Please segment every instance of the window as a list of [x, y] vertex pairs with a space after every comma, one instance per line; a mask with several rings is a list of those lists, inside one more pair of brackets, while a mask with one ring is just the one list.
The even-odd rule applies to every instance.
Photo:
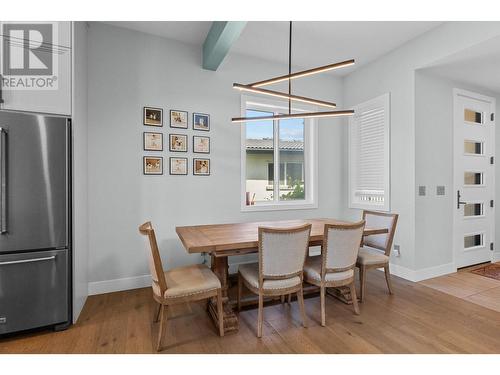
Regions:
[[480, 233], [476, 234], [468, 235], [464, 236], [464, 249], [468, 249], [472, 248], [483, 247], [484, 245], [484, 235], [483, 233]]
[[[312, 179], [316, 174], [316, 131], [313, 119], [288, 119], [284, 120], [248, 122], [241, 125], [242, 133], [242, 211], [260, 210], [310, 208], [317, 207], [315, 196], [316, 182]], [[288, 103], [244, 96], [242, 100], [242, 112], [245, 117], [256, 117], [277, 114], [288, 113]]]
[[390, 162], [389, 157], [390, 143], [390, 114], [389, 107], [390, 97], [388, 93], [354, 107], [355, 113], [349, 121], [349, 207], [353, 208], [370, 209], [389, 211], [390, 207]]
[[483, 113], [474, 111], [474, 110], [469, 109], [465, 109], [464, 112], [464, 118], [465, 122], [469, 124], [480, 125], [484, 124], [483, 117]]

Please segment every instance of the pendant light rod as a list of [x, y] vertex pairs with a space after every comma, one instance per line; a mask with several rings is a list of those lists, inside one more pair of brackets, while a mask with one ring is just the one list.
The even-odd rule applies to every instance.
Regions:
[[344, 61], [340, 62], [323, 66], [286, 75], [273, 78], [266, 80], [252, 83], [248, 85], [254, 87], [259, 87], [276, 83], [303, 77], [338, 69], [356, 64], [354, 59]]
[[289, 102], [293, 101], [305, 103], [325, 107], [332, 108], [336, 108], [336, 103], [325, 101], [315, 99], [302, 96], [294, 95], [289, 94], [276, 91], [259, 88], [255, 88], [248, 85], [238, 84], [240, 83], [234, 83], [232, 88], [238, 89], [242, 91], [252, 92], [269, 96], [272, 96], [285, 99], [288, 99]]
[[[292, 21], [290, 21], [289, 26], [289, 67], [288, 74], [290, 77], [291, 73], [291, 68], [292, 48]], [[291, 108], [291, 101], [292, 101], [290, 97], [291, 95], [291, 79], [289, 79], [288, 82], [289, 106], [289, 113], [290, 115], [292, 111]]]
[[272, 120], [290, 119], [297, 118], [315, 118], [334, 117], [351, 116], [354, 114], [354, 110], [340, 110], [338, 111], [312, 112], [308, 113], [284, 114], [274, 115], [270, 116], [248, 117], [242, 117], [232, 118], [232, 123], [250, 122]]

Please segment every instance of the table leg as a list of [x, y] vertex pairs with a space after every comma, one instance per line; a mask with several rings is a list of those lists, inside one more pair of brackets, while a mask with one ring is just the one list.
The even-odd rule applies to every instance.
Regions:
[[[211, 260], [211, 266], [212, 270], [218, 277], [222, 286], [223, 307], [224, 315], [224, 332], [226, 333], [237, 332], [239, 328], [239, 323], [238, 318], [234, 312], [229, 302], [228, 295], [228, 257], [216, 257], [212, 255]], [[216, 299], [210, 299], [208, 306], [208, 311], [217, 328], [218, 328], [218, 317]]]

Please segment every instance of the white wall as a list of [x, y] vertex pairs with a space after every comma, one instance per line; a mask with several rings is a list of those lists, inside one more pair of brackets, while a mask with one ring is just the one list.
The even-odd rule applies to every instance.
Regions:
[[[89, 31], [89, 201], [90, 293], [143, 286], [149, 284], [148, 270], [142, 241], [137, 228], [144, 221], [151, 220], [156, 228], [165, 268], [202, 261], [200, 256], [187, 254], [175, 233], [175, 226], [197, 224], [314, 217], [341, 217], [343, 210], [344, 193], [342, 183], [342, 174], [347, 164], [342, 150], [344, 138], [344, 125], [340, 119], [320, 119], [319, 124], [319, 209], [266, 212], [240, 212], [240, 125], [230, 123], [230, 118], [240, 114], [240, 95], [232, 89], [232, 82], [251, 82], [287, 72], [287, 67], [233, 54], [229, 55], [217, 72], [201, 70], [201, 48], [104, 24], [91, 23]], [[156, 129], [164, 133], [165, 142], [170, 131], [168, 124], [168, 110], [175, 109], [194, 111], [209, 113], [211, 117], [211, 132], [211, 147], [212, 175], [208, 177], [192, 176], [192, 156], [189, 152], [189, 176], [168, 176], [168, 157], [173, 155], [167, 151], [155, 153], [164, 157], [164, 176], [142, 176], [142, 131], [155, 129], [142, 125], [142, 109], [144, 105], [163, 107], [166, 126]], [[294, 91], [300, 95], [309, 94], [321, 99], [336, 101], [342, 108], [342, 80], [323, 75], [294, 83]], [[197, 134], [192, 131], [173, 130], [177, 133]]]
[[[201, 261], [201, 256], [187, 254], [175, 233], [175, 226], [210, 223], [332, 216], [359, 219], [360, 211], [347, 209], [347, 135], [345, 119], [321, 119], [319, 125], [319, 208], [312, 210], [240, 213], [240, 127], [228, 121], [240, 112], [240, 95], [231, 88], [233, 82], [249, 82], [284, 73], [287, 67], [230, 53], [217, 73], [201, 69], [201, 48], [100, 23], [91, 23], [89, 31], [89, 166], [89, 292], [96, 293], [142, 286], [149, 283], [146, 259], [137, 228], [143, 221], [152, 220], [156, 228], [165, 268]], [[391, 210], [401, 215], [394, 243], [401, 245], [401, 258], [392, 258], [393, 272], [411, 279], [418, 279], [438, 263], [447, 262], [449, 255], [441, 254], [434, 259], [428, 259], [416, 239], [417, 230], [429, 230], [416, 206], [421, 203], [416, 195], [417, 178], [422, 178], [415, 165], [428, 157], [416, 152], [421, 134], [416, 132], [416, 94], [415, 71], [456, 52], [499, 35], [500, 23], [451, 22], [434, 29], [342, 79], [322, 75], [293, 83], [295, 92], [304, 95], [314, 93], [314, 97], [336, 101], [340, 107], [349, 107], [387, 92], [391, 92]], [[168, 109], [211, 113], [212, 175], [208, 177], [191, 176], [191, 163], [193, 155], [188, 153], [190, 176], [168, 176], [168, 150], [157, 154], [164, 157], [165, 176], [142, 176], [142, 131], [154, 129], [142, 125], [142, 109], [144, 105], [163, 107], [166, 127], [159, 129], [168, 140]], [[176, 130], [191, 136], [196, 133]], [[447, 206], [445, 199], [437, 203]], [[436, 168], [446, 168], [438, 162]]]
[[[453, 88], [460, 88], [496, 98], [497, 104], [496, 112], [500, 114], [500, 95], [484, 88], [444, 78], [431, 74], [425, 69], [417, 72], [415, 77], [416, 99], [416, 186], [423, 185], [427, 187], [427, 196], [416, 196], [416, 242], [415, 269], [422, 269], [449, 265], [453, 266], [453, 218], [452, 214], [455, 207], [455, 192], [453, 188]], [[446, 196], [436, 196], [436, 185], [445, 185]], [[496, 209], [496, 236], [500, 235], [500, 210]], [[500, 148], [500, 134], [496, 134], [496, 150]], [[500, 190], [496, 187], [496, 197], [498, 201]], [[497, 177], [500, 168], [497, 163], [496, 169]]]
[[88, 296], [88, 187], [87, 183], [88, 175], [88, 162], [87, 111], [87, 24], [83, 22], [75, 22], [73, 30], [73, 79], [72, 102], [73, 138], [73, 281], [73, 319], [75, 323]]
[[[365, 101], [387, 92], [391, 92], [391, 211], [399, 213], [400, 217], [394, 243], [401, 245], [401, 258], [392, 257], [393, 271], [414, 280], [419, 277], [415, 272], [416, 268], [415, 253], [415, 229], [416, 225], [415, 210], [416, 199], [415, 166], [415, 70], [456, 52], [496, 36], [500, 34], [500, 23], [496, 22], [483, 23], [471, 22], [448, 22], [437, 28], [432, 30], [409, 42], [374, 62], [355, 71], [344, 78], [344, 103], [348, 107]], [[346, 217], [358, 218], [360, 214], [357, 210], [348, 210], [346, 199], [344, 204]], [[347, 182], [347, 170], [342, 178]], [[344, 148], [344, 156], [348, 152]], [[345, 131], [344, 138], [348, 139]], [[343, 187], [347, 191], [347, 184]]]

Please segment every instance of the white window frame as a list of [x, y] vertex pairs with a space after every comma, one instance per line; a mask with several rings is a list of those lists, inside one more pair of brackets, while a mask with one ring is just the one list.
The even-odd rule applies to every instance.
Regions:
[[[280, 183], [281, 181], [281, 165], [283, 165], [284, 177], [284, 181], [286, 181], [287, 169], [289, 164], [300, 164], [301, 166], [301, 178], [304, 179], [305, 177], [305, 172], [304, 163], [300, 162], [292, 161], [289, 161], [285, 162], [280, 162]], [[272, 163], [268, 163], [268, 166], [270, 165], [269, 164], [273, 164], [273, 166], [274, 166], [274, 162]], [[274, 167], [273, 168], [273, 175], [274, 173]], [[269, 172], [269, 167], [268, 169]], [[268, 180], [269, 182], [269, 177]]]
[[[383, 211], [390, 211], [390, 94], [387, 93], [353, 107], [355, 112], [354, 116], [349, 119], [348, 142], [348, 175], [349, 208], [364, 209], [369, 209]], [[359, 194], [359, 189], [356, 188], [356, 178], [357, 174], [356, 167], [356, 157], [355, 150], [357, 131], [357, 118], [356, 113], [373, 108], [382, 107], [384, 108], [384, 176], [383, 178], [384, 190], [383, 194], [384, 200], [383, 204], [376, 201], [362, 201], [357, 197]], [[365, 190], [366, 195], [377, 195], [376, 191]]]
[[[302, 209], [311, 209], [318, 208], [318, 143], [317, 124], [316, 119], [304, 119], [304, 161], [305, 199], [298, 201], [283, 201], [275, 200], [268, 202], [259, 202], [254, 205], [246, 206], [246, 123], [241, 123], [241, 140], [240, 144], [241, 152], [241, 183], [240, 200], [242, 212], [271, 211]], [[248, 95], [241, 95], [241, 113], [243, 118], [246, 114], [247, 108], [250, 109], [272, 112], [278, 109], [285, 113], [288, 111], [288, 101], [276, 100]], [[279, 150], [275, 148], [273, 161], [274, 165], [274, 175], [275, 179], [273, 197], [278, 197], [279, 187]], [[312, 108], [300, 107], [293, 105], [293, 113], [310, 112]], [[279, 130], [277, 126], [274, 126], [274, 139], [278, 139], [279, 135]], [[276, 184], [276, 175], [278, 179]]]

